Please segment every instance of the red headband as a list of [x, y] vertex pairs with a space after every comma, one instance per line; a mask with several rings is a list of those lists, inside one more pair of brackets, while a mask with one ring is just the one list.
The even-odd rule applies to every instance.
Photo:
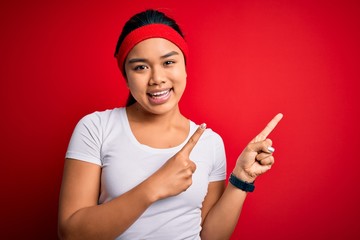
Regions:
[[163, 38], [170, 41], [176, 45], [182, 52], [186, 60], [187, 59], [188, 53], [188, 48], [187, 44], [182, 36], [175, 30], [171, 27], [167, 25], [163, 24], [149, 24], [131, 31], [125, 38], [122, 43], [118, 52], [117, 56], [118, 65], [123, 75], [125, 76], [124, 63], [126, 58], [128, 54], [135, 45], [144, 40], [151, 38]]

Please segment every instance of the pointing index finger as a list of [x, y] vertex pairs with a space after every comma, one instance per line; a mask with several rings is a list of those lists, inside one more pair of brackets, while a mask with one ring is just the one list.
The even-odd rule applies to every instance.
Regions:
[[284, 114], [280, 113], [276, 115], [267, 125], [253, 140], [253, 142], [256, 142], [265, 140], [267, 137], [273, 130], [282, 118]]
[[202, 123], [190, 138], [188, 141], [183, 147], [180, 151], [188, 154], [189, 155], [197, 143], [201, 136], [205, 130], [206, 128], [206, 124], [204, 123]]

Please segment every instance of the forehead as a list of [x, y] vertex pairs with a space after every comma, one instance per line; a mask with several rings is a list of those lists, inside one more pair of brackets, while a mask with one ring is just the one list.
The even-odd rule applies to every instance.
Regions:
[[146, 55], [150, 55], [152, 56], [157, 55], [161, 56], [168, 53], [172, 51], [175, 51], [182, 55], [182, 52], [175, 44], [168, 40], [161, 38], [151, 38], [142, 41], [135, 45], [130, 52], [129, 51], [128, 57], [145, 57]]

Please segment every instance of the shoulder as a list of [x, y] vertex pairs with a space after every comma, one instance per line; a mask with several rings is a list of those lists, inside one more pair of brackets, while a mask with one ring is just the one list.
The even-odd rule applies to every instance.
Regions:
[[125, 113], [125, 108], [116, 108], [112, 109], [109, 109], [101, 111], [96, 111], [88, 114], [81, 118], [81, 121], [80, 119], [79, 124], [92, 125], [98, 126], [106, 124], [117, 119], [122, 115]]
[[75, 131], [88, 132], [96, 133], [96, 135], [100, 135], [100, 134], [108, 132], [108, 129], [110, 129], [118, 123], [121, 118], [121, 115], [125, 113], [125, 112], [124, 108], [113, 108], [115, 109], [110, 109], [102, 111], [96, 111], [88, 114], [81, 118], [78, 122], [75, 128]]
[[125, 113], [125, 108], [115, 108], [113, 109], [108, 109], [101, 111], [96, 111], [88, 114], [84, 116], [81, 120], [84, 121], [93, 121], [100, 120], [109, 119], [117, 115], [121, 115]]

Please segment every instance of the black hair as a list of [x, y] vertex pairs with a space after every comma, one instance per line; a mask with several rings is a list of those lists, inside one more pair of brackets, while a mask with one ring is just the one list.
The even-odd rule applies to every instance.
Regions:
[[[126, 36], [132, 31], [140, 27], [150, 24], [158, 23], [167, 25], [171, 27], [176, 31], [183, 37], [185, 37], [184, 36], [180, 28], [176, 22], [176, 21], [171, 18], [167, 16], [163, 13], [159, 11], [151, 9], [144, 11], [137, 14], [130, 18], [125, 24], [119, 37], [118, 41], [116, 45], [114, 56], [116, 57], [120, 47]], [[127, 100], [126, 106], [129, 106], [135, 103], [136, 101], [130, 92], [128, 99]]]

